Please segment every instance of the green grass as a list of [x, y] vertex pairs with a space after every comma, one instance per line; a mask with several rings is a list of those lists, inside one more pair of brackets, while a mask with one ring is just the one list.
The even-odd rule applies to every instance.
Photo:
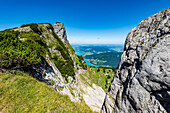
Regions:
[[71, 45], [70, 44], [68, 40], [67, 39], [66, 43], [68, 47], [68, 48], [70, 51], [70, 52], [72, 55], [76, 53], [75, 52]]
[[68, 96], [62, 95], [55, 91], [54, 89], [42, 82], [40, 82], [33, 78], [28, 75], [20, 75], [4, 74], [0, 74], [0, 112], [13, 113], [20, 112], [24, 113], [26, 112], [39, 113], [54, 112], [58, 113], [62, 112], [69, 113], [73, 113], [92, 112], [88, 106], [84, 103], [77, 103], [71, 102]]
[[112, 68], [98, 68], [87, 66], [87, 70], [86, 73], [82, 74], [80, 74], [80, 78], [83, 83], [92, 87], [92, 85], [93, 83], [101, 87], [102, 87], [102, 89], [106, 92], [111, 84], [111, 82], [115, 73], [115, 69], [114, 72]]
[[83, 74], [79, 74], [80, 78], [83, 83], [92, 87], [91, 81], [90, 83], [89, 83]]
[[36, 34], [38, 33], [28, 32], [22, 32], [24, 33], [20, 34], [20, 38], [24, 38], [36, 40], [41, 40], [40, 35]]

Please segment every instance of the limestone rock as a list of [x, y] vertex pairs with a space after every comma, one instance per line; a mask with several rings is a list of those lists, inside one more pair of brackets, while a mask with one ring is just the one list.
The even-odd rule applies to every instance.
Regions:
[[[55, 66], [54, 61], [53, 63], [47, 55], [46, 57], [46, 61], [48, 65], [45, 69], [45, 75], [44, 79], [50, 82], [50, 85], [59, 92], [59, 93], [68, 95], [70, 97], [71, 101], [80, 101], [80, 90], [78, 82], [77, 78], [78, 79], [77, 75], [75, 75], [75, 79], [74, 79], [71, 77], [67, 78], [69, 79], [68, 83], [66, 80], [65, 82], [65, 79], [61, 74], [57, 67]], [[52, 34], [52, 30], [47, 28], [49, 28], [51, 27], [47, 24], [39, 24], [39, 29], [44, 29], [44, 32], [42, 32], [41, 36], [43, 36], [47, 45], [53, 44], [58, 42], [54, 42], [55, 38]], [[53, 27], [54, 31], [63, 42], [64, 43], [63, 46], [65, 46], [68, 50], [69, 52], [68, 43], [66, 43], [67, 39], [67, 37], [64, 25], [65, 24], [61, 23], [58, 25], [54, 25]], [[64, 60], [62, 53], [55, 49], [55, 46], [54, 46], [48, 49], [50, 50], [51, 55], [55, 53], [59, 57]], [[69, 55], [73, 60], [72, 56], [75, 56], [69, 53]], [[49, 73], [48, 69], [52, 70], [50, 72], [49, 74], [48, 71]]]
[[162, 11], [152, 16], [151, 16], [139, 23], [137, 27], [131, 30], [126, 39], [124, 52], [121, 58], [120, 64], [119, 64], [117, 72], [113, 79], [112, 83], [106, 95], [102, 108], [101, 112], [105, 112], [109, 113], [113, 112], [118, 113], [163, 113], [170, 112], [170, 8]]
[[[100, 110], [101, 108], [106, 94], [104, 90], [100, 87], [95, 84], [92, 84], [92, 87], [88, 85], [83, 83], [80, 79], [79, 77], [79, 83], [82, 93], [81, 91], [84, 100], [86, 104], [90, 107], [92, 111], [99, 112], [100, 112]], [[85, 70], [81, 69], [79, 70], [78, 71], [79, 74], [86, 73]]]
[[57, 23], [54, 25], [53, 26], [55, 32], [64, 43], [66, 43], [67, 39], [66, 31], [63, 23]]

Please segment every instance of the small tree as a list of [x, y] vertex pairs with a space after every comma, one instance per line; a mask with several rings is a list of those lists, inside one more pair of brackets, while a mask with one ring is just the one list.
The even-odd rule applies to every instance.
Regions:
[[97, 71], [98, 72], [101, 70], [98, 68]]

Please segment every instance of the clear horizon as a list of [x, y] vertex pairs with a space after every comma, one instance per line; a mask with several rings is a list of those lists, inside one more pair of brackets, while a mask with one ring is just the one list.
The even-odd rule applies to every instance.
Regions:
[[20, 0], [2, 0], [0, 9], [1, 11], [0, 26], [0, 30], [4, 30], [10, 28], [19, 27], [23, 24], [36, 23], [45, 23], [47, 22], [53, 24], [58, 21], [64, 23], [66, 30], [69, 42], [72, 44], [124, 44], [127, 34], [143, 20], [148, 17], [160, 11], [169, 8], [170, 0], [145, 0], [141, 1], [131, 0], [119, 0], [121, 1], [113, 0], [62, 0], [64, 1], [58, 0], [30, 0], [26, 1]]

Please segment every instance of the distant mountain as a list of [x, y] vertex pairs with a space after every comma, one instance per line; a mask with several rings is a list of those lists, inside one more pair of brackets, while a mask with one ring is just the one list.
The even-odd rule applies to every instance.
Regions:
[[76, 53], [82, 53], [84, 57], [86, 55], [96, 54], [108, 52], [123, 52], [124, 47], [123, 47], [122, 43], [121, 45], [119, 44], [109, 44], [111, 45], [102, 44], [100, 45], [96, 44], [92, 45], [92, 44], [87, 45], [89, 44], [83, 45], [78, 45], [75, 44], [73, 45], [72, 46]]
[[121, 54], [122, 54], [124, 47], [124, 45], [122, 44], [92, 44], [94, 45], [90, 44], [83, 44], [81, 45], [77, 44], [73, 44], [72, 46], [75, 51], [77, 55], [81, 56], [81, 55], [83, 56], [85, 60], [87, 65], [91, 65], [89, 66], [95, 65], [95, 67], [117, 67], [119, 63]]
[[100, 67], [117, 67], [120, 61], [121, 56], [123, 52], [104, 52], [106, 53], [94, 54], [90, 55], [86, 55], [84, 58], [91, 63]]

